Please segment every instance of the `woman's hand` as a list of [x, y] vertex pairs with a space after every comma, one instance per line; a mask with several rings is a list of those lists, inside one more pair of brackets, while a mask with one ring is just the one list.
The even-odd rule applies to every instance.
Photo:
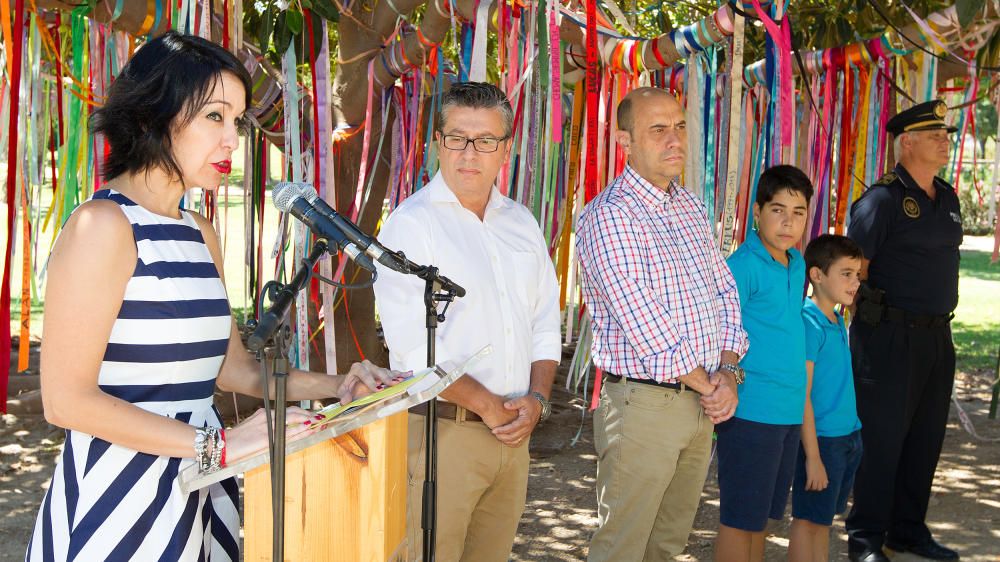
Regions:
[[354, 363], [338, 389], [337, 396], [342, 404], [346, 404], [356, 399], [382, 389], [386, 386], [391, 386], [403, 380], [410, 373], [401, 373], [376, 366], [367, 360], [358, 363]]
[[[226, 430], [226, 459], [228, 463], [242, 459], [268, 448], [268, 436], [266, 418], [263, 409], [258, 409], [255, 413], [238, 425]], [[291, 441], [312, 429], [310, 424], [317, 419], [317, 415], [306, 411], [298, 407], [291, 406], [287, 408], [286, 421], [286, 441]]]

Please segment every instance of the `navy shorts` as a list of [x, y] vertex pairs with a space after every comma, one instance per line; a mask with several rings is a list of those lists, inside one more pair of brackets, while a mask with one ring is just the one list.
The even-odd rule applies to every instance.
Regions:
[[828, 486], [822, 491], [809, 491], [805, 490], [806, 480], [805, 451], [800, 447], [793, 484], [792, 499], [792, 510], [793, 518], [806, 520], [819, 525], [831, 526], [834, 516], [845, 511], [854, 480], [855, 474], [860, 464], [863, 450], [860, 429], [846, 436], [832, 437], [818, 437], [819, 453], [828, 477]]
[[795, 467], [795, 462], [800, 440], [800, 424], [784, 425], [761, 423], [734, 417], [716, 427], [718, 447], [718, 476], [720, 492], [720, 520], [723, 525], [744, 531], [760, 532], [765, 529], [768, 519], [783, 519]]

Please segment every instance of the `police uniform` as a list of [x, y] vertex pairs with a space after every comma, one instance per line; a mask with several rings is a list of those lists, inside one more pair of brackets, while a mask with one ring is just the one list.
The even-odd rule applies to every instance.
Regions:
[[[963, 237], [959, 201], [953, 187], [939, 178], [934, 178], [935, 198], [929, 197], [900, 164], [878, 181], [852, 205], [848, 234], [862, 249], [869, 262], [867, 286], [861, 293], [850, 337], [858, 410], [862, 425], [864, 456], [855, 481], [853, 507], [846, 522], [852, 559], [879, 560], [883, 544], [894, 550], [908, 550], [937, 559], [952, 559], [958, 555], [934, 542], [925, 523], [932, 481], [942, 446], [954, 379], [955, 353], [949, 324], [958, 301], [959, 247]], [[897, 115], [888, 125], [893, 134], [918, 130], [949, 128], [943, 122], [944, 102], [927, 102]], [[877, 552], [873, 558], [855, 557], [859, 552]]]

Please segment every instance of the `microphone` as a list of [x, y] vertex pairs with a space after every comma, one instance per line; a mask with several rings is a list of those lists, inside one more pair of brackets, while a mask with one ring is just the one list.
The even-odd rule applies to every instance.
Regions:
[[323, 200], [318, 195], [311, 185], [304, 183], [292, 183], [284, 182], [278, 186], [285, 184], [297, 189], [299, 195], [305, 199], [323, 216], [336, 226], [347, 239], [365, 254], [391, 270], [406, 274], [412, 273], [411, 269], [405, 261], [398, 255], [386, 248], [373, 237], [361, 231], [355, 224], [338, 213]]
[[[289, 212], [304, 222], [315, 232], [336, 242], [340, 248], [347, 252], [356, 263], [370, 271], [374, 270], [373, 258], [389, 269], [404, 274], [416, 275], [422, 278], [428, 268], [414, 264], [403, 256], [386, 248], [373, 237], [361, 231], [354, 223], [340, 215], [318, 196], [311, 184], [295, 182], [280, 182], [274, 187], [273, 196], [276, 207], [280, 210]], [[434, 278], [442, 288], [461, 298], [466, 294], [465, 289], [448, 279], [435, 273]]]
[[375, 268], [371, 258], [349, 238], [345, 234], [339, 226], [312, 204], [308, 200], [301, 192], [303, 184], [288, 182], [279, 182], [272, 191], [272, 197], [275, 207], [279, 210], [290, 214], [305, 224], [312, 232], [334, 244], [360, 267], [370, 272], [374, 272]]

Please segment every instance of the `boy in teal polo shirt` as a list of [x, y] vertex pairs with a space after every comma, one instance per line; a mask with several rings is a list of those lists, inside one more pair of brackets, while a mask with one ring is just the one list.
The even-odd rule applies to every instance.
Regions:
[[783, 519], [797, 455], [806, 394], [805, 337], [801, 312], [805, 285], [805, 266], [801, 253], [795, 249], [804, 232], [813, 187], [807, 176], [794, 166], [781, 165], [770, 168], [760, 176], [753, 213], [757, 228], [728, 260], [738, 288], [744, 328], [749, 335], [750, 347], [740, 364], [745, 373], [745, 382], [738, 389], [739, 401], [734, 417], [718, 426], [718, 475], [720, 491], [720, 527], [714, 559], [734, 562], [763, 560], [765, 529], [768, 519]]
[[827, 561], [829, 552], [829, 531], [834, 515], [844, 511], [862, 455], [861, 424], [857, 414], [848, 336], [843, 317], [836, 310], [837, 305], [850, 306], [859, 287], [863, 253], [861, 248], [848, 237], [826, 234], [815, 238], [804, 251], [807, 273], [813, 289], [812, 298], [806, 300], [802, 312], [805, 327], [807, 390], [799, 453], [792, 489], [793, 521], [790, 534], [789, 560], [793, 562]]

